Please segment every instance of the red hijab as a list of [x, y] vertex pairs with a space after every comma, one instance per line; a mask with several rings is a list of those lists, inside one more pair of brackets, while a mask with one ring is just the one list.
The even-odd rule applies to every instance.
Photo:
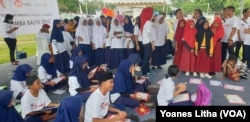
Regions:
[[[174, 38], [176, 41], [181, 41], [184, 33], [184, 30], [186, 22], [185, 19], [180, 19], [178, 22], [177, 28], [175, 33]], [[183, 27], [179, 26], [181, 25], [182, 22], [184, 25]]]
[[[223, 37], [225, 33], [224, 32], [223, 24], [222, 23], [222, 19], [218, 17], [215, 17], [215, 18], [210, 28], [212, 30], [214, 37], [213, 35], [214, 41], [214, 47], [218, 41]], [[218, 25], [218, 27], [215, 27], [215, 23], [219, 24]], [[216, 31], [213, 31], [214, 30]]]
[[[192, 20], [187, 20], [186, 23], [184, 30], [183, 38], [184, 40], [190, 48], [194, 48], [196, 39], [195, 36], [197, 32], [197, 29], [196, 29], [194, 20], [190, 19]], [[193, 28], [190, 27], [193, 22], [194, 26]]]
[[145, 23], [149, 20], [151, 20], [153, 13], [153, 8], [149, 7], [145, 8], [141, 11], [140, 17], [141, 21], [141, 32], [143, 32], [143, 30]]

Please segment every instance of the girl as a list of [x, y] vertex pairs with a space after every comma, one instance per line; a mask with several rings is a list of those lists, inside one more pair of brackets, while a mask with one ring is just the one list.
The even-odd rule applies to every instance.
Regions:
[[142, 84], [138, 84], [132, 81], [132, 80], [135, 75], [135, 67], [132, 63], [132, 62], [127, 60], [123, 60], [120, 64], [117, 72], [114, 79], [114, 86], [112, 91], [111, 92], [111, 96], [110, 98], [112, 103], [114, 103], [119, 109], [124, 110], [126, 106], [127, 107], [134, 108], [138, 107], [139, 103], [140, 103], [140, 99], [135, 93], [136, 91], [145, 92], [146, 87], [147, 89], [148, 81], [146, 81]]
[[87, 89], [88, 91], [88, 93], [82, 95], [85, 96], [86, 96], [86, 101], [91, 92], [95, 90], [96, 89], [92, 87], [89, 90], [91, 83], [89, 79], [93, 77], [89, 76], [88, 78], [87, 65], [88, 65], [87, 58], [83, 56], [77, 56], [74, 60], [74, 64], [73, 68], [69, 74], [69, 92], [71, 96], [73, 96], [77, 94], [77, 93], [76, 89], [80, 88]]
[[69, 96], [65, 98], [60, 102], [60, 105], [56, 114], [56, 116], [54, 120], [54, 122], [83, 122], [83, 113], [82, 98], [79, 96]]
[[62, 24], [61, 25], [61, 20], [54, 20], [53, 22], [53, 26], [51, 36], [51, 41], [53, 52], [54, 57], [55, 55], [55, 62], [56, 68], [59, 72], [64, 73], [65, 73], [69, 72], [70, 68], [69, 67], [69, 59], [70, 59], [69, 55], [66, 50], [63, 43], [64, 41], [64, 40], [61, 28]]
[[155, 51], [152, 52], [152, 60], [153, 70], [155, 65], [156, 66], [160, 69], [162, 69], [161, 65], [167, 64], [166, 63], [166, 55], [165, 51], [166, 51], [164, 48], [165, 43], [165, 39], [167, 35], [169, 32], [168, 28], [165, 23], [164, 18], [164, 16], [160, 15], [159, 14], [156, 18], [155, 27], [156, 34], [155, 37], [156, 38], [155, 41]]
[[49, 30], [50, 26], [48, 24], [44, 24], [40, 30], [37, 34], [36, 36], [37, 46], [37, 65], [40, 65], [41, 58], [44, 53], [48, 53], [49, 51], [48, 46], [49, 48], [50, 39], [50, 35]]
[[0, 121], [3, 122], [24, 122], [24, 121], [21, 115], [20, 115], [12, 104], [13, 100], [12, 102], [13, 93], [12, 91], [4, 90], [0, 90], [0, 110], [1, 112], [0, 117]]
[[184, 60], [181, 60], [180, 63], [180, 69], [181, 71], [185, 71], [187, 73], [184, 75], [189, 76], [190, 71], [191, 72], [193, 72], [193, 75], [196, 76], [197, 76], [197, 73], [195, 71], [195, 57], [194, 53], [195, 41], [195, 35], [197, 32], [196, 27], [195, 29], [195, 24], [193, 20], [187, 20], [187, 22], [184, 30], [185, 32], [183, 36], [183, 41], [184, 47], [183, 45], [181, 56]]
[[[142, 34], [140, 30], [141, 26], [140, 17], [138, 16], [137, 18], [136, 16], [136, 20], [134, 28], [134, 40], [135, 38], [134, 42], [135, 40], [136, 54], [137, 52], [142, 59], [143, 57], [143, 49], [142, 38]], [[141, 64], [140, 65], [141, 67]]]
[[65, 25], [65, 31], [69, 32], [72, 37], [74, 37], [74, 34], [76, 30], [74, 27], [75, 26], [74, 21], [73, 19], [70, 19], [68, 23], [68, 24]]
[[91, 59], [92, 55], [91, 43], [90, 40], [91, 32], [89, 30], [87, 20], [86, 18], [80, 18], [78, 26], [76, 30], [76, 38], [78, 41], [78, 47], [80, 47], [82, 51], [82, 53], [86, 55]]
[[14, 76], [12, 78], [10, 82], [10, 88], [12, 92], [13, 90], [13, 97], [17, 99], [21, 99], [21, 98], [23, 95], [28, 89], [27, 84], [26, 86], [25, 80], [31, 75], [32, 67], [30, 65], [26, 64], [21, 64], [23, 65], [19, 65], [14, 72]]
[[[247, 78], [247, 73], [243, 70], [241, 70], [241, 68], [237, 66], [237, 58], [236, 56], [232, 54], [233, 55], [230, 55], [228, 59], [224, 61], [224, 63], [222, 65], [223, 72], [223, 76], [222, 79], [226, 78], [224, 77], [226, 76], [233, 81], [238, 82], [241, 78], [243, 79], [247, 79], [248, 77]], [[243, 67], [242, 69], [244, 69]]]
[[17, 31], [18, 27], [13, 27], [13, 15], [9, 14], [6, 14], [3, 23], [4, 40], [8, 46], [9, 50], [10, 58], [10, 62], [11, 60], [12, 65], [18, 65], [18, 63], [15, 59], [14, 52], [15, 54], [16, 46], [16, 41], [17, 43], [16, 36], [16, 29]]
[[209, 23], [208, 21], [204, 21], [203, 23], [202, 21], [203, 29], [199, 31], [198, 32], [196, 35], [195, 50], [195, 54], [197, 57], [196, 63], [196, 67], [195, 70], [200, 73], [200, 77], [202, 78], [206, 77], [208, 78], [212, 78], [208, 73], [210, 72], [211, 62], [211, 58], [213, 54], [214, 50], [213, 38], [213, 34], [209, 27]]
[[125, 41], [124, 46], [125, 50], [124, 54], [124, 58], [126, 58], [131, 54], [133, 53], [134, 49], [134, 43], [132, 39], [134, 28], [133, 24], [130, 17], [129, 16], [125, 16], [124, 20], [124, 24], [123, 26], [125, 33]]
[[123, 47], [124, 49], [124, 43], [122, 39], [123, 37], [124, 31], [123, 27], [119, 23], [117, 18], [113, 18], [111, 24], [110, 37], [111, 35], [111, 53], [112, 57], [110, 57], [110, 60], [112, 60], [112, 62], [110, 66], [111, 69], [114, 69], [118, 67], [120, 63], [124, 58], [124, 52]]
[[80, 47], [75, 48], [72, 52], [72, 54], [70, 60], [70, 69], [74, 68], [73, 67], [73, 62], [75, 58], [75, 57], [80, 56], [84, 55], [83, 54], [82, 51]]
[[[61, 86], [66, 78], [66, 77], [57, 70], [54, 63], [54, 60], [49, 60], [51, 59], [51, 55], [48, 53], [46, 53], [42, 55], [40, 67], [39, 65], [38, 70], [38, 76], [42, 83], [43, 83], [45, 91], [47, 91], [49, 89], [56, 89]], [[51, 80], [58, 77], [60, 77], [63, 79], [57, 83], [55, 83], [55, 82]]]
[[111, 25], [112, 17], [108, 16], [106, 18], [106, 22], [105, 26], [106, 30], [105, 43], [106, 41], [105, 46], [106, 46], [105, 53], [105, 62], [107, 65], [107, 67], [110, 67], [111, 62], [110, 61], [110, 54], [111, 56], [110, 52], [111, 44], [110, 31]]
[[214, 47], [214, 54], [211, 59], [211, 71], [209, 71], [213, 73], [217, 72], [221, 72], [221, 59], [222, 61], [221, 56], [222, 58], [221, 53], [222, 48], [221, 50], [222, 47], [221, 40], [224, 36], [224, 31], [223, 27], [222, 20], [221, 18], [216, 17], [210, 28], [213, 33], [213, 39], [214, 43], [213, 41]]
[[182, 37], [183, 37], [185, 25], [186, 22], [184, 18], [183, 17], [182, 12], [180, 9], [177, 14], [181, 14], [178, 16], [180, 16], [178, 20], [178, 25], [177, 23], [176, 31], [174, 36], [175, 44], [175, 52], [174, 57], [173, 64], [178, 66], [179, 68], [180, 64], [181, 59], [182, 60], [181, 56], [183, 45]]
[[107, 31], [106, 31], [105, 27], [101, 25], [101, 19], [99, 18], [97, 18], [94, 23], [93, 29], [93, 33], [96, 35], [93, 36], [92, 47], [93, 52], [94, 50], [95, 58], [95, 65], [101, 66], [100, 65], [105, 63], [105, 36]]
[[170, 65], [168, 69], [168, 73], [163, 80], [160, 86], [157, 96], [157, 101], [159, 106], [182, 106], [191, 105], [193, 104], [190, 99], [186, 101], [183, 101], [178, 103], [174, 103], [172, 102], [174, 98], [183, 93], [189, 93], [184, 91], [186, 91], [186, 83], [179, 83], [176, 85], [175, 86], [174, 80], [178, 77], [179, 73], [179, 68], [177, 66], [173, 65]]

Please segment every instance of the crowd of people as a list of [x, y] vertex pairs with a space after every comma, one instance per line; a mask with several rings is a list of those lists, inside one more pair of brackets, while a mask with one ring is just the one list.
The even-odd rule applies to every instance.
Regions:
[[[64, 20], [55, 19], [52, 26], [48, 24], [44, 24], [36, 36], [38, 50], [37, 51], [38, 76], [32, 75], [32, 67], [28, 64], [19, 65], [14, 56], [16, 41], [15, 31], [19, 28], [12, 28], [13, 15], [7, 14], [4, 21], [5, 41], [8, 45], [10, 50], [10, 58], [13, 65], [18, 65], [10, 82], [10, 90], [0, 90], [0, 96], [1, 102], [0, 106], [4, 113], [0, 116], [2, 121], [19, 121], [35, 122], [45, 121], [53, 119], [57, 122], [65, 121], [69, 122], [82, 121], [88, 122], [111, 121], [120, 121], [125, 119], [127, 115], [125, 111], [125, 107], [129, 107], [135, 109], [145, 102], [138, 96], [137, 92], [147, 93], [147, 88], [150, 84], [149, 78], [155, 68], [162, 69], [162, 65], [166, 65], [167, 55], [171, 53], [171, 46], [174, 50], [174, 55], [173, 64], [168, 67], [168, 71], [161, 84], [157, 97], [157, 105], [176, 105], [170, 101], [181, 93], [188, 93], [185, 82], [175, 85], [174, 80], [179, 75], [180, 71], [184, 72], [188, 76], [191, 72], [195, 77], [199, 74], [201, 78], [212, 78], [213, 73], [223, 72], [223, 78], [226, 76], [234, 81], [238, 81], [242, 78], [247, 79], [247, 72], [250, 67], [250, 18], [250, 9], [248, 8], [243, 10], [243, 18], [239, 19], [234, 14], [235, 9], [232, 5], [224, 8], [222, 14], [216, 15], [212, 23], [208, 22], [200, 9], [195, 9], [194, 14], [192, 19], [184, 19], [183, 13], [181, 9], [177, 9], [175, 13], [177, 19], [172, 26], [175, 32], [173, 41], [169, 41], [168, 34], [170, 29], [165, 18], [165, 13], [153, 16], [153, 8], [144, 8], [139, 16], [135, 20], [134, 24], [130, 16], [124, 16], [119, 15], [115, 17], [103, 16], [96, 18], [86, 17], [75, 17], [74, 19]], [[57, 89], [63, 85], [68, 85], [68, 90], [70, 94], [58, 103], [53, 103], [47, 95], [47, 91]], [[19, 115], [13, 107], [11, 97], [21, 100], [22, 117]], [[243, 57], [241, 65], [237, 65], [239, 54], [239, 49], [243, 44]], [[191, 100], [182, 103], [178, 103], [178, 105], [193, 105]], [[57, 109], [38, 111], [47, 107], [53, 107]], [[106, 69], [115, 69], [115, 73], [108, 72]], [[142, 76], [137, 76], [135, 71], [141, 71]], [[137, 83], [136, 80], [144, 80], [144, 83]], [[8, 117], [4, 115], [13, 116], [17, 117]], [[52, 27], [51, 33], [48, 30]], [[86, 103], [85, 107], [81, 103]], [[236, 50], [233, 49], [236, 44]]]

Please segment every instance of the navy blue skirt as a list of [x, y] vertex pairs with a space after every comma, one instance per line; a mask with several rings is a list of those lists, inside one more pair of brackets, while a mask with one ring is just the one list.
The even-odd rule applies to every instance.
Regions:
[[166, 64], [166, 51], [165, 46], [155, 46], [155, 50], [153, 51], [152, 52], [152, 65], [155, 66], [160, 66]]
[[130, 54], [134, 53], [134, 47], [133, 49], [127, 48], [128, 49], [124, 49], [124, 58], [127, 59], [128, 58]]
[[54, 55], [55, 57], [55, 65], [58, 71], [62, 73], [66, 73], [70, 71], [70, 67], [69, 62], [70, 58], [68, 53], [66, 52], [68, 51], [65, 51], [59, 54]]
[[115, 69], [118, 68], [118, 67], [120, 63], [124, 58], [124, 49], [120, 48], [121, 49], [117, 48], [114, 48], [116, 49], [111, 49], [111, 50], [110, 54], [111, 52], [110, 59], [110, 67], [111, 69]]
[[99, 48], [95, 50], [95, 65], [100, 66], [101, 64], [105, 64], [105, 49], [103, 48]]
[[94, 61], [92, 57], [93, 54], [91, 53], [93, 53], [92, 48], [90, 44], [79, 44], [79, 46], [81, 49], [83, 54], [88, 56], [89, 58], [89, 66], [92, 66], [93, 65], [93, 61]]
[[107, 65], [107, 67], [110, 67], [110, 54], [111, 56], [110, 52], [111, 52], [110, 46], [108, 47], [106, 47], [105, 52], [105, 62]]

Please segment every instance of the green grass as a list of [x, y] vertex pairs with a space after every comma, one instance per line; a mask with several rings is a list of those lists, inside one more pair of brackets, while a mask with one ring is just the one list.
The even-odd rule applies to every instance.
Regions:
[[[36, 54], [36, 49], [35, 34], [26, 34], [28, 35], [23, 35], [17, 36], [17, 45], [18, 51], [24, 51], [26, 52], [28, 57], [33, 56]], [[4, 41], [3, 38], [0, 38], [0, 64], [6, 63], [10, 61], [9, 56], [9, 50], [7, 45]]]

